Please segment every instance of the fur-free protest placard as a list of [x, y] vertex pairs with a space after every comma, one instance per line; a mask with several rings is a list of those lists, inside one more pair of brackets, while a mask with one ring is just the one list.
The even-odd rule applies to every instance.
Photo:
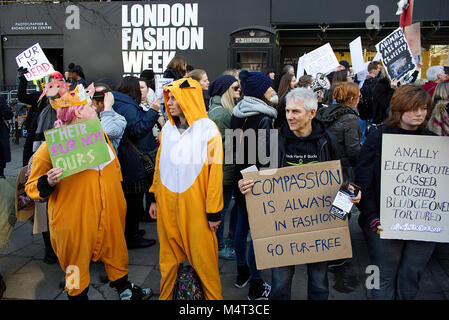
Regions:
[[384, 231], [380, 232], [381, 238], [443, 242], [449, 242], [449, 198], [448, 194], [449, 186], [449, 141], [448, 137], [430, 136], [416, 136], [393, 134], [384, 134], [382, 144], [381, 191], [380, 221]]
[[390, 34], [376, 45], [377, 52], [380, 53], [381, 59], [384, 66], [390, 79], [399, 79], [406, 75], [408, 72], [413, 71], [416, 67], [415, 63], [414, 63], [412, 54], [405, 36], [401, 28], [398, 28]]
[[109, 161], [111, 159], [105, 136], [98, 118], [88, 120], [48, 130], [44, 132], [45, 137], [51, 160], [54, 168], [61, 168], [64, 170], [61, 178], [66, 177]]
[[352, 257], [352, 250], [348, 224], [348, 220], [342, 220], [329, 213], [333, 201], [343, 181], [340, 161], [331, 161], [260, 171], [243, 173], [244, 180], [254, 180], [254, 185], [251, 190], [246, 196], [246, 202], [257, 267], [259, 269], [318, 262]]
[[55, 72], [53, 67], [48, 60], [38, 42], [32, 46], [21, 53], [16, 57], [16, 61], [19, 67], [27, 68], [29, 72], [25, 74], [26, 79], [29, 81], [40, 79]]

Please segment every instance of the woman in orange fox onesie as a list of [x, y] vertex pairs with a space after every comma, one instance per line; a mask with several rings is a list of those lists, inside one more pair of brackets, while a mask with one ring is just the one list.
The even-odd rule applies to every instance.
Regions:
[[183, 78], [168, 84], [163, 93], [169, 120], [162, 129], [153, 182], [149, 192], [154, 195], [150, 210], [150, 216], [157, 219], [157, 227], [160, 244], [160, 267], [161, 273], [160, 300], [171, 299], [179, 265], [187, 258], [199, 276], [206, 300], [222, 300], [221, 285], [218, 267], [218, 246], [215, 232], [220, 223], [223, 204], [222, 189], [222, 163], [223, 153], [221, 136], [216, 125], [207, 116], [200, 84], [191, 78]]
[[[48, 211], [51, 242], [63, 271], [75, 271], [75, 273], [66, 275], [66, 280], [76, 280], [73, 282], [69, 281], [65, 284], [69, 300], [83, 300], [88, 299], [87, 294], [90, 280], [89, 273], [90, 261], [103, 260], [111, 286], [117, 290], [120, 298], [124, 300], [149, 298], [151, 294], [151, 289], [141, 289], [128, 281], [128, 256], [124, 233], [126, 205], [121, 185], [121, 176], [120, 165], [111, 143], [105, 134], [108, 146], [110, 161], [58, 180], [64, 170], [58, 168], [53, 169], [46, 141], [42, 144], [33, 156], [31, 172], [24, 191], [33, 199], [41, 199], [48, 198]], [[83, 87], [79, 85], [76, 89], [53, 101], [51, 106], [56, 109], [58, 119], [55, 123], [55, 127], [66, 125], [90, 119], [97, 117], [97, 113]], [[112, 107], [113, 98], [111, 93], [109, 99]]]

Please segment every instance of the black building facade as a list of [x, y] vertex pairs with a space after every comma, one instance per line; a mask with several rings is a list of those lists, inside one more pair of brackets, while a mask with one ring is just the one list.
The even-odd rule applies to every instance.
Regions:
[[[375, 52], [374, 45], [399, 26], [396, 1], [386, 0], [344, 0], [340, 1], [320, 0], [311, 1], [299, 0], [195, 0], [190, 1], [88, 2], [74, 2], [30, 4], [0, 4], [0, 86], [14, 86], [17, 68], [15, 57], [22, 51], [36, 43], [40, 44], [55, 69], [63, 72], [71, 62], [82, 66], [88, 81], [107, 80], [116, 84], [124, 74], [138, 74], [144, 69], [152, 69], [160, 75], [174, 55], [184, 55], [191, 66], [206, 69], [211, 80], [230, 67], [258, 70], [263, 67], [269, 67], [279, 71], [285, 63], [295, 64], [299, 56], [329, 42], [337, 54], [337, 58], [345, 57], [349, 51], [348, 43], [361, 35], [363, 48]], [[413, 22], [421, 22], [422, 47], [426, 49], [431, 45], [449, 45], [449, 0], [415, 0]]]

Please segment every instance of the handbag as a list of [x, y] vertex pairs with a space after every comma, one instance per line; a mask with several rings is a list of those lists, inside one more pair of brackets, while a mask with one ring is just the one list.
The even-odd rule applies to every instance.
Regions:
[[158, 150], [158, 148], [155, 148], [149, 152], [144, 154], [145, 153], [140, 152], [137, 147], [133, 144], [127, 136], [123, 136], [125, 141], [129, 144], [134, 151], [138, 154], [142, 161], [143, 166], [146, 173], [150, 176], [154, 174], [155, 167], [156, 163], [156, 158]]
[[204, 300], [204, 294], [202, 286], [199, 278], [195, 270], [190, 265], [184, 266], [180, 264], [178, 269], [177, 278], [174, 285], [173, 294], [173, 300]]

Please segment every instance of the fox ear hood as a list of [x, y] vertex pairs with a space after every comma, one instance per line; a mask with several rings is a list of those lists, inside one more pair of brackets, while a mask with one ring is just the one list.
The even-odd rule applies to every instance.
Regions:
[[164, 89], [163, 96], [168, 117], [173, 126], [174, 125], [174, 121], [167, 107], [168, 96], [171, 92], [180, 106], [189, 126], [193, 125], [193, 122], [202, 118], [208, 118], [205, 106], [201, 85], [195, 80], [191, 78], [182, 78], [168, 84]]

